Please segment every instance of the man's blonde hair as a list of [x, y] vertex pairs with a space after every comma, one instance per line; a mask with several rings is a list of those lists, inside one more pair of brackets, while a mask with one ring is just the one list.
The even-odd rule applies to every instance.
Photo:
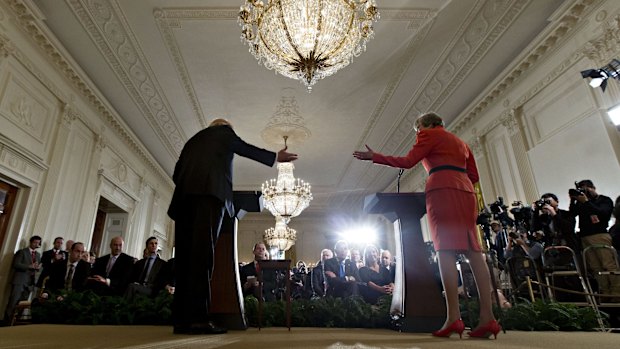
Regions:
[[215, 126], [219, 126], [226, 125], [232, 127], [232, 126], [229, 121], [223, 118], [216, 118], [218, 119], [214, 119], [209, 125], [209, 127]]

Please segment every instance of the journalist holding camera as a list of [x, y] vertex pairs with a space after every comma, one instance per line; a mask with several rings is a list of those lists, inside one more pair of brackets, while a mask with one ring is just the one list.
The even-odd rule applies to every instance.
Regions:
[[517, 229], [517, 232], [510, 232], [508, 235], [508, 243], [505, 249], [504, 257], [508, 259], [516, 255], [527, 256], [538, 263], [541, 263], [541, 258], [544, 248], [540, 240], [542, 234], [535, 233], [531, 240], [526, 229]]
[[580, 243], [575, 232], [575, 218], [571, 215], [569, 211], [563, 210], [558, 207], [559, 201], [556, 195], [552, 193], [546, 193], [541, 196], [540, 200], [535, 201], [532, 206], [533, 213], [530, 226], [532, 232], [541, 231], [544, 235], [545, 246], [566, 246], [572, 249], [576, 254], [580, 254]]
[[[591, 180], [583, 180], [575, 183], [575, 189], [570, 189], [569, 194], [571, 201], [569, 211], [573, 217], [579, 216], [579, 231], [578, 235], [581, 239], [581, 243], [584, 250], [588, 247], [594, 245], [612, 245], [611, 235], [607, 231], [608, 224], [611, 217], [614, 205], [612, 200], [608, 197], [597, 193], [596, 188]], [[586, 254], [586, 260], [589, 271], [612, 271], [617, 269], [615, 260], [609, 250], [603, 249], [595, 249]], [[610, 301], [620, 301], [620, 277], [613, 275], [603, 275], [596, 278], [599, 284], [599, 291], [604, 294], [615, 294], [619, 296]]]

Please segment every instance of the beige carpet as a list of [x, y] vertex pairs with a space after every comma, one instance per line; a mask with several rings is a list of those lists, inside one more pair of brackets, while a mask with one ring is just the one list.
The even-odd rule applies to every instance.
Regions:
[[435, 338], [428, 334], [401, 333], [388, 330], [301, 328], [292, 328], [290, 332], [285, 328], [266, 328], [259, 330], [253, 327], [245, 331], [232, 331], [223, 335], [200, 336], [180, 335], [173, 335], [171, 327], [151, 326], [80, 326], [58, 325], [24, 325], [20, 326], [0, 328], [0, 349], [17, 348], [50, 348], [55, 349], [72, 348], [133, 348], [138, 349], [197, 348], [260, 349], [303, 348], [358, 349], [391, 348], [427, 349], [444, 348], [491, 348], [526, 349], [535, 348], [572, 349], [590, 348], [595, 349], [620, 349], [620, 334], [591, 332], [527, 332], [511, 331], [500, 334], [497, 340], [481, 340], [467, 339], [459, 340], [457, 335], [449, 339]]

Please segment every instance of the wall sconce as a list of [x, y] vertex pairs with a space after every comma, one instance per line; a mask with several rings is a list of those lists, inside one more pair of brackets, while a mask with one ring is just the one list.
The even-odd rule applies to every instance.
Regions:
[[600, 86], [604, 93], [607, 83], [608, 78], [614, 78], [620, 80], [619, 76], [620, 72], [620, 61], [614, 58], [612, 61], [603, 67], [598, 69], [590, 69], [581, 71], [582, 78], [591, 78], [589, 83], [592, 88], [595, 88]]

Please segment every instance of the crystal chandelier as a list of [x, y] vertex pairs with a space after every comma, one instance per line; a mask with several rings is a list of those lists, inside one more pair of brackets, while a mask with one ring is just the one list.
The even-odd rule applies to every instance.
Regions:
[[263, 238], [267, 246], [278, 249], [278, 251], [285, 251], [291, 248], [295, 244], [296, 238], [296, 230], [288, 227], [286, 223], [282, 217], [276, 217], [276, 222], [275, 227], [272, 227], [266, 230], [263, 236]]
[[[304, 209], [308, 207], [310, 202], [313, 198], [310, 185], [302, 180], [294, 178], [293, 174], [294, 166], [292, 162], [286, 162], [277, 164], [278, 172], [277, 179], [271, 179], [262, 184], [262, 196], [264, 205], [274, 216], [283, 218], [284, 223], [288, 223], [292, 217], [298, 216]], [[284, 140], [286, 148], [287, 137], [285, 135]]]
[[373, 37], [374, 32], [372, 24], [379, 19], [379, 14], [374, 0], [265, 0], [266, 4], [261, 0], [247, 0], [240, 9], [238, 21], [242, 29], [242, 40], [248, 43], [250, 53], [267, 68], [287, 77], [300, 80], [306, 85], [309, 91], [318, 80], [331, 75], [348, 64], [365, 50], [367, 41]]

